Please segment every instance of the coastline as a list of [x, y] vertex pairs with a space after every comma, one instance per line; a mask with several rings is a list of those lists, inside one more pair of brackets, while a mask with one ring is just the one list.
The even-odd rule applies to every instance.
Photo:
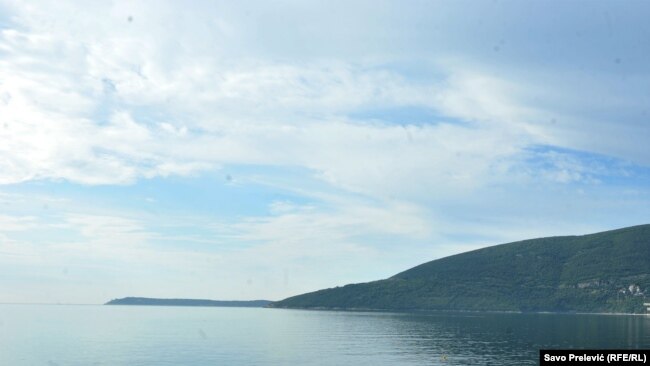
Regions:
[[650, 317], [650, 313], [625, 313], [615, 312], [611, 313], [607, 312], [558, 311], [527, 311], [505, 310], [453, 310], [431, 309], [387, 309], [365, 308], [341, 308], [319, 307], [283, 307], [265, 306], [265, 308], [277, 309], [296, 310], [319, 311], [346, 312], [360, 312], [405, 313], [464, 313], [479, 314], [483, 313], [492, 314], [539, 314], [562, 315], [596, 315], [619, 316], [637, 316]]

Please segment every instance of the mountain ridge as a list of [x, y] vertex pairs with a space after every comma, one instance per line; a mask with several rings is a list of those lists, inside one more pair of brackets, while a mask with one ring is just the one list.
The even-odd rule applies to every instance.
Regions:
[[650, 297], [650, 225], [639, 225], [594, 234], [537, 238], [491, 246], [427, 262], [401, 272], [386, 279], [321, 290], [292, 297], [269, 304], [271, 308], [408, 310], [527, 311], [630, 313], [645, 313], [644, 300]]
[[124, 297], [126, 298], [113, 299], [104, 304], [105, 305], [154, 306], [188, 306], [211, 307], [265, 307], [272, 301], [266, 300], [216, 300], [194, 299], [179, 299], [175, 298], [169, 299], [138, 297]]

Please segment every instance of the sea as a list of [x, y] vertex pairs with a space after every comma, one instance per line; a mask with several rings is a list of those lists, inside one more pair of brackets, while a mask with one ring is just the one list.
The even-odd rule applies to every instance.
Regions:
[[0, 309], [0, 366], [43, 365], [47, 366], [84, 365], [307, 365], [538, 365], [539, 349], [650, 349], [650, 316], [638, 315], [481, 313], [419, 312], [364, 312], [297, 310], [257, 308], [131, 306], [73, 305], [29, 305], [1, 304]]

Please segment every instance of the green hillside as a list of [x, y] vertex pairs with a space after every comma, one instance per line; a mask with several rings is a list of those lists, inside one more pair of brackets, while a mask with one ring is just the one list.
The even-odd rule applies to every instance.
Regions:
[[271, 302], [267, 300], [260, 300], [240, 301], [236, 300], [232, 301], [209, 300], [201, 299], [162, 299], [138, 297], [124, 297], [126, 298], [114, 299], [106, 303], [105, 305], [125, 305], [160, 306], [187, 306], [210, 307], [263, 307], [268, 305]]
[[272, 307], [291, 308], [411, 310], [483, 310], [506, 311], [611, 312], [644, 313], [644, 297], [650, 302], [650, 224], [587, 235], [541, 238], [493, 246], [428, 262], [400, 273], [388, 279], [327, 289], [296, 296], [271, 304]]

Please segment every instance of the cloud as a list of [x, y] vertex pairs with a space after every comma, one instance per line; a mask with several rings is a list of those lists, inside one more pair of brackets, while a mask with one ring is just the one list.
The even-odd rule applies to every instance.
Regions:
[[[582, 109], [567, 110], [554, 92], [558, 79], [546, 77], [556, 71], [539, 68], [524, 74], [516, 67], [508, 74], [457, 56], [440, 55], [437, 60], [419, 56], [436, 73], [434, 77], [411, 77], [389, 60], [355, 61], [331, 59], [287, 61], [237, 55], [232, 40], [247, 36], [244, 29], [220, 17], [209, 21], [200, 10], [186, 9], [179, 13], [171, 4], [164, 4], [143, 16], [146, 5], [115, 4], [94, 7], [67, 4], [82, 15], [51, 20], [47, 5], [39, 9], [13, 4], [13, 27], [1, 30], [0, 46], [5, 54], [0, 75], [1, 115], [0, 183], [61, 179], [84, 184], [132, 184], [139, 179], [174, 175], [189, 176], [230, 164], [252, 164], [306, 167], [333, 186], [373, 196], [420, 197], [428, 186], [441, 194], [458, 194], [495, 181], [507, 181], [534, 145], [550, 145], [589, 151], [645, 164], [646, 160], [641, 137], [647, 132], [644, 124], [626, 123], [624, 128], [616, 121], [586, 119]], [[437, 115], [426, 124], [398, 123], [350, 118], [354, 111], [391, 107], [420, 107]], [[604, 88], [590, 88], [593, 92], [577, 97], [574, 89], [558, 92], [574, 106], [586, 106], [595, 95], [603, 99]], [[217, 39], [209, 44], [207, 35], [194, 39], [203, 27]], [[565, 173], [565, 178], [546, 176], [553, 182], [576, 181]], [[236, 8], [223, 11], [239, 21]], [[573, 77], [577, 84], [585, 78]], [[545, 79], [554, 83], [543, 87]], [[604, 77], [606, 85], [615, 82]], [[608, 108], [620, 108], [619, 102]]]
[[[264, 164], [308, 167], [331, 184], [355, 191], [373, 194], [395, 194], [398, 186], [406, 182], [424, 182], [457, 185], [480, 181], [480, 167], [490, 167], [494, 162], [517, 151], [502, 143], [500, 132], [443, 124], [427, 126], [399, 126], [348, 120], [345, 114], [356, 109], [390, 105], [401, 106], [418, 105], [433, 109], [439, 104], [454, 105], [443, 85], [415, 84], [388, 68], [357, 66], [337, 61], [312, 64], [294, 64], [254, 61], [235, 66], [222, 62], [218, 56], [202, 58], [192, 53], [174, 56], [181, 59], [172, 67], [155, 56], [167, 43], [153, 42], [145, 47], [137, 47], [143, 40], [133, 36], [123, 38], [103, 33], [99, 26], [99, 42], [107, 42], [107, 47], [88, 47], [80, 37], [58, 29], [47, 36], [31, 31], [3, 30], [3, 44], [10, 56], [4, 62], [2, 90], [11, 96], [2, 108], [3, 115], [12, 117], [4, 121], [0, 136], [7, 142], [0, 152], [3, 159], [0, 182], [9, 183], [43, 179], [64, 179], [81, 184], [123, 184], [158, 176], [187, 175], [228, 164]], [[26, 64], [19, 61], [24, 57], [31, 61]], [[470, 145], [467, 141], [478, 141], [482, 143]], [[38, 29], [39, 24], [27, 23]]]
[[[170, 2], [42, 2], [35, 6], [12, 1], [4, 3], [0, 21], [0, 185], [25, 195], [0, 195], [7, 212], [0, 217], [0, 238], [7, 253], [21, 253], [47, 268], [59, 266], [94, 267], [129, 289], [127, 274], [154, 287], [156, 274], [184, 288], [204, 291], [217, 283], [232, 294], [252, 295], [268, 288], [272, 296], [386, 276], [427, 259], [489, 244], [541, 235], [595, 231], [647, 217], [648, 136], [647, 47], [631, 42], [649, 32], [634, 12], [601, 6], [589, 11], [568, 3], [550, 28], [546, 17], [525, 15], [518, 4], [417, 3], [407, 9], [396, 3], [314, 4], [269, 4], [200, 3], [189, 7]], [[218, 204], [209, 212], [176, 212], [181, 203], [143, 188], [156, 188], [157, 182], [198, 182], [212, 187], [215, 170], [227, 172], [227, 188], [252, 201], [265, 189], [275, 194], [259, 197], [260, 212], [222, 213]], [[72, 188], [104, 199], [81, 198], [74, 193], [59, 191], [69, 201], [50, 204], [49, 214], [37, 215], [46, 197], [31, 194], [42, 186]], [[119, 185], [149, 206], [139, 211], [107, 185]], [[604, 11], [614, 19], [609, 31], [602, 29]], [[544, 3], [526, 3], [544, 15]], [[339, 273], [318, 277], [335, 266]], [[616, 24], [637, 24], [628, 30]], [[229, 171], [244, 171], [233, 179]]]
[[35, 228], [37, 225], [36, 218], [32, 216], [27, 216], [17, 217], [6, 215], [0, 215], [0, 231], [22, 231]]
[[[30, 98], [20, 87], [11, 88], [17, 96], [4, 108], [14, 119], [5, 123], [3, 137], [9, 142], [3, 151], [4, 165], [1, 181], [8, 183], [37, 179], [64, 179], [83, 184], [118, 184], [131, 183], [140, 178], [174, 175], [189, 175], [226, 164], [262, 164], [306, 167], [332, 185], [377, 197], [384, 195], [417, 195], [433, 187], [442, 194], [461, 190], [489, 180], [494, 174], [507, 169], [508, 161], [526, 145], [525, 133], [515, 129], [511, 133], [507, 123], [518, 116], [512, 112], [517, 109], [501, 99], [498, 80], [476, 77], [456, 77], [438, 85], [413, 85], [397, 73], [387, 69], [376, 71], [335, 63], [330, 66], [270, 65], [241, 67], [222, 73], [221, 81], [207, 82], [213, 87], [207, 88], [180, 73], [168, 87], [168, 95], [153, 97], [148, 90], [159, 90], [155, 75], [145, 75], [140, 89], [124, 88], [113, 78], [115, 98], [126, 101], [99, 120], [93, 120], [94, 112], [60, 114]], [[350, 110], [382, 105], [420, 105], [426, 108], [437, 108], [455, 118], [486, 122], [495, 121], [494, 125], [461, 125], [441, 119], [425, 125], [394, 124], [351, 120], [345, 116]], [[166, 110], [169, 104], [181, 107], [190, 118], [174, 121], [158, 121], [140, 113], [139, 108]], [[484, 104], [473, 116], [462, 111]], [[480, 88], [474, 88], [467, 80], [479, 81]], [[95, 79], [106, 80], [107, 75], [98, 75]], [[492, 90], [484, 85], [497, 85]], [[219, 106], [226, 110], [220, 114]]]
[[[352, 238], [368, 235], [395, 235], [421, 239], [429, 236], [430, 230], [426, 220], [422, 218], [423, 214], [417, 206], [395, 202], [385, 207], [379, 207], [359, 204], [339, 203], [336, 210], [332, 212], [323, 211], [309, 206], [289, 206], [275, 202], [271, 204], [276, 213], [270, 216], [258, 217], [251, 217], [233, 225], [233, 231], [240, 233], [235, 236], [241, 240], [247, 241], [270, 242], [289, 241], [297, 243], [318, 243], [325, 246]], [[282, 210], [277, 210], [278, 205], [282, 205]]]

